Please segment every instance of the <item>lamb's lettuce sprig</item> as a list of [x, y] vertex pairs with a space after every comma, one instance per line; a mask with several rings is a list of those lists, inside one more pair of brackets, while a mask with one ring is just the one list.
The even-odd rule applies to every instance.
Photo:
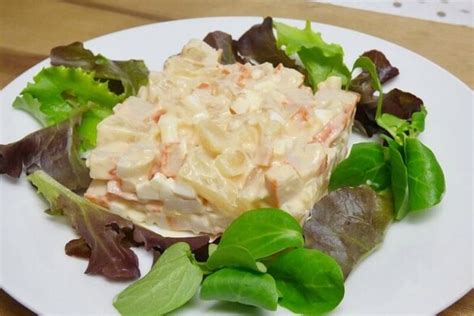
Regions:
[[[275, 310], [279, 304], [297, 313], [321, 314], [334, 309], [344, 297], [344, 278], [341, 268], [332, 257], [317, 250], [304, 248], [302, 226], [287, 212], [277, 209], [258, 209], [246, 212], [231, 223], [223, 234], [220, 242], [216, 249], [212, 251], [206, 263], [198, 263], [186, 249], [184, 245], [170, 247], [160, 258], [149, 273], [143, 279], [127, 288], [117, 296], [114, 305], [122, 315], [146, 314], [150, 311], [156, 314], [166, 313], [186, 303], [198, 290], [198, 284], [205, 274], [201, 287], [200, 298], [206, 300], [221, 300], [241, 303], [271, 310]], [[174, 260], [171, 265], [169, 258], [178, 246], [181, 251], [180, 260]], [[236, 254], [242, 258], [236, 259]]]
[[354, 145], [348, 158], [338, 165], [331, 176], [329, 188], [334, 189], [342, 187], [364, 185], [368, 184], [376, 190], [384, 189], [388, 182], [393, 198], [395, 219], [401, 220], [409, 213], [431, 208], [441, 202], [445, 189], [445, 179], [442, 169], [433, 152], [417, 138], [424, 131], [427, 112], [425, 107], [421, 105], [421, 110], [413, 113], [410, 119], [403, 119], [388, 113], [383, 113], [383, 92], [374, 63], [368, 57], [361, 57], [354, 63], [354, 68], [359, 67], [371, 75], [373, 88], [379, 91], [379, 95], [375, 118], [375, 122], [387, 132], [380, 137], [384, 141], [384, 145], [376, 143], [360, 143]]

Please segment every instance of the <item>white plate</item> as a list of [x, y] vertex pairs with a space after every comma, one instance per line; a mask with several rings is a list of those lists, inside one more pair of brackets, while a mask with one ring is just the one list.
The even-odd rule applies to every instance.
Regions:
[[[419, 55], [380, 39], [349, 30], [321, 24], [313, 24], [314, 29], [322, 32], [326, 41], [340, 43], [346, 51], [346, 63], [351, 64], [360, 53], [373, 48], [383, 51], [392, 63], [399, 68], [401, 75], [385, 87], [386, 91], [394, 87], [413, 92], [424, 100], [428, 111], [426, 132], [420, 137], [436, 154], [444, 170], [447, 180], [447, 192], [441, 205], [425, 213], [417, 214], [391, 226], [382, 247], [362, 262], [346, 281], [346, 296], [334, 314], [357, 313], [412, 313], [435, 314], [451, 304], [472, 288], [472, 91], [451, 74]], [[10, 294], [34, 311], [43, 314], [106, 314], [115, 313], [112, 303], [112, 298], [125, 287], [125, 283], [109, 282], [101, 277], [84, 275], [87, 262], [64, 255], [64, 244], [75, 236], [71, 228], [56, 219], [44, 214], [45, 204], [35, 194], [24, 177], [17, 181], [1, 177], [0, 187], [1, 223], [1, 285]], [[190, 38], [203, 38], [209, 31], [222, 30], [238, 36], [252, 25], [261, 22], [260, 18], [235, 18], [226, 17], [184, 20], [148, 25], [111, 34], [87, 42], [85, 47], [114, 59], [144, 59], [150, 70], [159, 70], [168, 56], [176, 54]], [[5, 88], [1, 94], [0, 143], [13, 141], [40, 127], [29, 115], [12, 109], [11, 103], [25, 85], [49, 61], [44, 61], [24, 73]], [[178, 312], [187, 314], [235, 312], [236, 305], [195, 301]], [[151, 257], [143, 251], [139, 251], [142, 272], [146, 272], [151, 264]], [[283, 20], [294, 25], [303, 26], [303, 21]], [[257, 310], [243, 308], [240, 312]]]

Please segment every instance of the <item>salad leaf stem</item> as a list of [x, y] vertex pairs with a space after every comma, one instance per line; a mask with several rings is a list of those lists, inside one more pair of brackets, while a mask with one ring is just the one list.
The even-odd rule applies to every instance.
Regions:
[[353, 68], [351, 73], [352, 75], [355, 69], [360, 68], [369, 73], [371, 80], [372, 85], [374, 89], [376, 89], [379, 93], [377, 104], [375, 119], [377, 120], [382, 114], [383, 96], [383, 90], [378, 74], [377, 69], [375, 65], [370, 58], [364, 56], [360, 56], [354, 63]]

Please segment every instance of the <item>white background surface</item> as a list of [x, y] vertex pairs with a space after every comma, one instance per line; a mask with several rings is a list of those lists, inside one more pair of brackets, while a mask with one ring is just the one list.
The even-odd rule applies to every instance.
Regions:
[[[346, 296], [334, 314], [401, 313], [434, 314], [453, 303], [472, 287], [472, 132], [472, 94], [470, 89], [452, 75], [424, 58], [398, 46], [364, 34], [326, 25], [314, 24], [314, 28], [322, 32], [327, 41], [340, 43], [346, 51], [346, 63], [351, 64], [359, 54], [374, 47], [384, 52], [390, 61], [400, 69], [401, 75], [385, 87], [386, 92], [394, 87], [414, 93], [424, 100], [428, 111], [426, 131], [421, 138], [435, 152], [445, 172], [447, 183], [447, 191], [443, 203], [430, 211], [410, 216], [403, 221], [392, 225], [381, 248], [366, 259], [356, 268], [346, 282]], [[125, 287], [125, 283], [109, 282], [100, 277], [83, 275], [87, 262], [64, 255], [64, 244], [75, 236], [72, 229], [57, 219], [42, 213], [46, 206], [35, 194], [23, 177], [18, 181], [0, 177], [0, 232], [2, 252], [1, 265], [1, 282], [6, 291], [33, 310], [42, 314], [115, 314], [112, 304], [113, 297]], [[202, 38], [210, 31], [220, 29], [237, 36], [261, 19], [229, 17], [186, 20], [149, 25], [116, 33], [87, 42], [86, 47], [113, 59], [144, 59], [151, 70], [161, 69], [165, 58], [176, 53], [190, 38]], [[30, 116], [9, 106], [25, 85], [48, 62], [43, 62], [16, 79], [2, 91], [0, 111], [0, 144], [16, 140], [39, 127]], [[247, 307], [236, 311], [236, 305], [196, 301], [177, 312], [188, 315], [250, 311]], [[139, 254], [141, 270], [144, 275], [151, 265], [151, 256], [142, 250]], [[286, 21], [294, 25], [304, 26], [302, 21]]]
[[380, 12], [390, 14], [417, 18], [445, 23], [464, 25], [474, 27], [474, 0], [367, 0], [363, 1], [353, 0], [311, 0], [315, 2], [331, 3], [336, 5], [350, 7], [363, 10]]

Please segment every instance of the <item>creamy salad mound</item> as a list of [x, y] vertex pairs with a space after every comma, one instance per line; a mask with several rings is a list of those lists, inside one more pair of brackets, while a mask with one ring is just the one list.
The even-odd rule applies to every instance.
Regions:
[[101, 122], [98, 127], [97, 147], [91, 152], [87, 161], [93, 181], [86, 193], [86, 197], [133, 221], [146, 223], [173, 230], [215, 234], [221, 233], [233, 219], [246, 210], [263, 207], [279, 207], [301, 221], [311, 208], [326, 192], [330, 173], [337, 162], [344, 158], [358, 95], [341, 89], [340, 78], [332, 77], [320, 84], [316, 95], [303, 82], [304, 78], [299, 72], [282, 66], [241, 64], [223, 65], [219, 63], [220, 53], [200, 40], [192, 40], [183, 49], [181, 53], [168, 59], [163, 71], [151, 73], [148, 86], [142, 88], [138, 96], [129, 98], [114, 108], [114, 114]]

